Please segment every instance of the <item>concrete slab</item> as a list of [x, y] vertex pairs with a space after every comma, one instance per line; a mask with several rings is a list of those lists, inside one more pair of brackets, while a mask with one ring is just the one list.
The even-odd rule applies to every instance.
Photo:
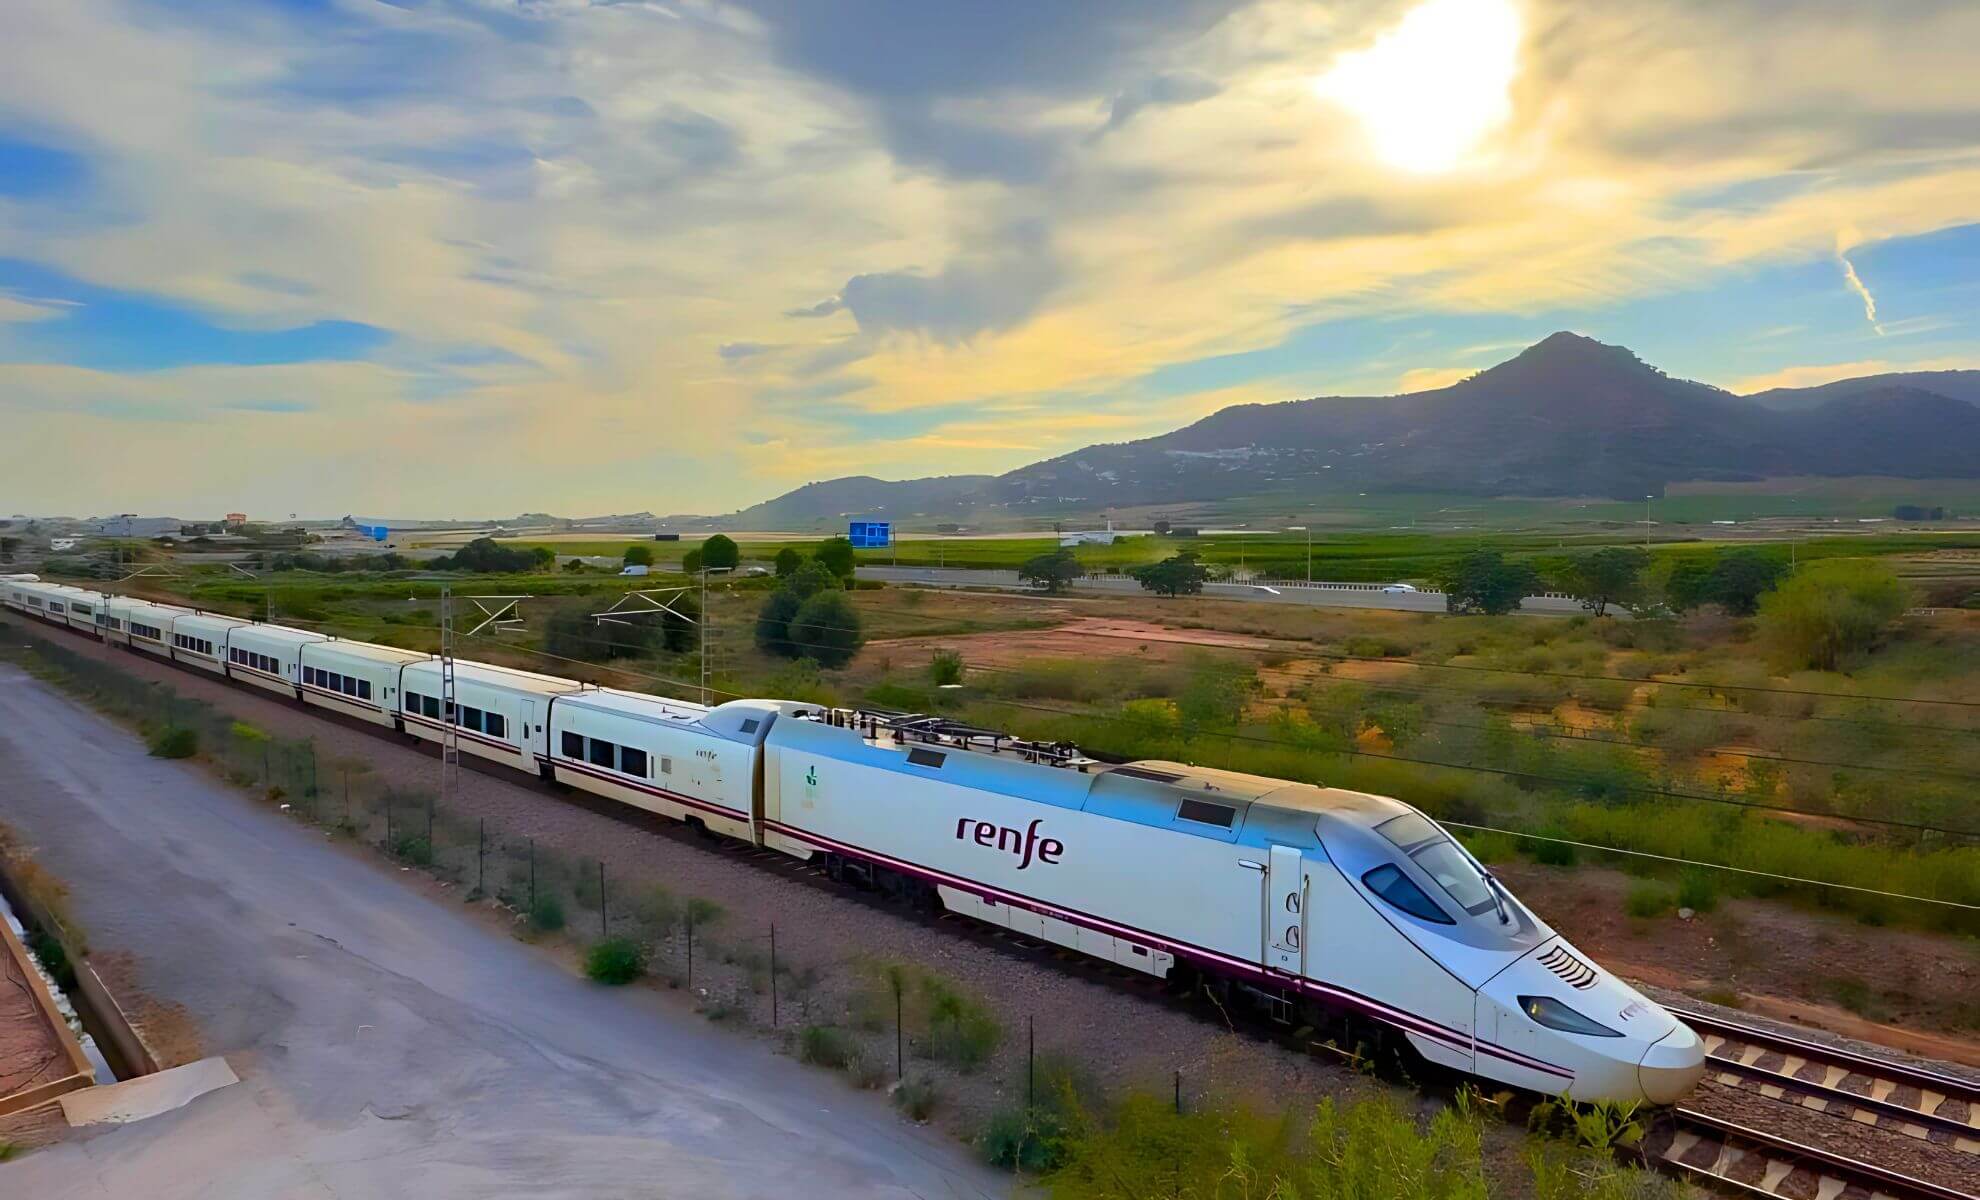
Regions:
[[87, 1089], [62, 1096], [59, 1103], [70, 1126], [129, 1123], [178, 1109], [207, 1093], [240, 1081], [224, 1058], [212, 1057], [133, 1079]]

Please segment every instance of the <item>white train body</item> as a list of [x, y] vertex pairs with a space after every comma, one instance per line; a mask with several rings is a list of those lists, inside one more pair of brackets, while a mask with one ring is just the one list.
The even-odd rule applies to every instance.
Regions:
[[[1508, 893], [1448, 834], [1412, 807], [1385, 797], [1158, 761], [1108, 766], [1070, 752], [920, 717], [826, 710], [790, 702], [742, 699], [712, 708], [464, 661], [455, 663], [456, 711], [443, 711], [439, 662], [414, 653], [202, 614], [113, 602], [125, 622], [169, 619], [172, 658], [319, 705], [435, 740], [453, 720], [464, 750], [599, 796], [828, 865], [938, 901], [950, 910], [1161, 978], [1184, 968], [1249, 990], [1292, 1018], [1318, 1007], [1357, 1014], [1398, 1030], [1426, 1060], [1504, 1084], [1583, 1099], [1675, 1101], [1703, 1074], [1703, 1045], [1687, 1026], [1582, 955]], [[8, 607], [67, 625], [77, 589], [6, 579], [0, 586]]]
[[107, 598], [106, 609], [109, 619], [117, 622], [115, 627], [104, 626], [109, 640], [161, 657], [170, 658], [172, 649], [172, 628], [179, 618], [193, 615], [192, 610], [125, 597]]
[[401, 649], [339, 639], [300, 642], [298, 653], [298, 684], [303, 702], [386, 727], [397, 727], [401, 673], [408, 665], [429, 659], [428, 655]]
[[455, 660], [456, 711], [450, 715], [444, 711], [442, 665], [438, 659], [430, 658], [406, 665], [399, 679], [402, 696], [399, 715], [405, 732], [421, 740], [440, 742], [449, 719], [455, 724], [459, 750], [534, 774], [544, 771], [549, 760], [549, 713], [553, 699], [585, 690], [585, 685], [572, 680], [508, 668]]

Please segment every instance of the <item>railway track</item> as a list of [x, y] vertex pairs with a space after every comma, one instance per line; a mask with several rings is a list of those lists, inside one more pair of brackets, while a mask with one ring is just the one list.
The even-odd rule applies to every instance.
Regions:
[[[1980, 1169], [1980, 1083], [1912, 1064], [1885, 1059], [1698, 1012], [1672, 1010], [1699, 1033], [1707, 1050], [1707, 1079], [1746, 1095], [1756, 1095], [1844, 1122], [1928, 1142]], [[1971, 1192], [1884, 1166], [1838, 1150], [1681, 1106], [1644, 1146], [1646, 1157], [1668, 1170], [1751, 1194], [1803, 1198], [1972, 1200]]]
[[[1980, 1161], [1980, 1084], [1925, 1068], [1865, 1055], [1696, 1012], [1671, 1009], [1705, 1039], [1709, 1078], [1748, 1094], [1929, 1142]], [[1677, 1107], [1654, 1124], [1637, 1150], [1647, 1166], [1735, 1193], [1805, 1200], [1980, 1200], [1980, 1195], [1912, 1175], [1795, 1138], [1690, 1108]], [[829, 877], [819, 863], [691, 831], [686, 826], [538, 781], [544, 794], [746, 864], [905, 915], [927, 927], [1020, 957], [1051, 959], [1071, 974], [1125, 988], [1148, 999], [1190, 1009], [1208, 1021], [1311, 1052], [1333, 1048], [1316, 1042], [1297, 1045], [1281, 1031], [1265, 1029], [1222, 1010], [1209, 1014], [1189, 994], [1171, 985], [1059, 947], [939, 911], [912, 911], [876, 893], [851, 888]], [[389, 740], [389, 732], [296, 703], [296, 710]], [[514, 774], [476, 762], [471, 765], [513, 780]]]

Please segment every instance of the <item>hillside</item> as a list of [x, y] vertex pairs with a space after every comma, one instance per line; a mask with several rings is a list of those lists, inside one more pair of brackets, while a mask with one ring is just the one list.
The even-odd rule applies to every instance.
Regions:
[[1024, 511], [1197, 502], [1273, 494], [1297, 496], [1347, 492], [1453, 492], [1484, 496], [1596, 496], [1639, 500], [1681, 480], [1739, 481], [1786, 475], [1980, 478], [1980, 370], [1882, 375], [1744, 397], [1701, 383], [1672, 378], [1621, 347], [1560, 331], [1505, 362], [1446, 388], [1397, 396], [1341, 396], [1229, 407], [1174, 432], [1131, 442], [1091, 446], [997, 476], [961, 476], [890, 483], [866, 477], [817, 482], [724, 520], [782, 528], [848, 514], [962, 513], [985, 508]]

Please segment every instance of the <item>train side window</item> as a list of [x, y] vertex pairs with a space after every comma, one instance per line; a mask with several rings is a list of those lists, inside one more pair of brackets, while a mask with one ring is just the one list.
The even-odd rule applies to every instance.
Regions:
[[438, 698], [426, 695], [423, 699], [423, 715], [429, 719], [437, 721], [440, 717], [440, 702]]
[[359, 690], [358, 685], [358, 680], [354, 677], [346, 675], [343, 682], [343, 692], [347, 695], [356, 696]]
[[939, 768], [943, 765], [946, 756], [942, 753], [918, 747], [910, 750], [907, 755], [907, 760], [910, 764], [932, 768]]
[[479, 732], [483, 727], [483, 711], [475, 707], [463, 705], [460, 710], [461, 717], [459, 724], [463, 727]]
[[582, 761], [584, 757], [584, 738], [579, 734], [569, 731], [563, 731], [561, 738], [561, 751], [564, 758]]
[[647, 777], [648, 765], [647, 755], [644, 751], [630, 747], [620, 747], [620, 771], [643, 779]]
[[421, 695], [406, 691], [403, 695], [403, 707], [406, 712], [417, 714], [421, 711]]
[[589, 743], [589, 761], [592, 765], [610, 769], [616, 769], [618, 748], [614, 743], [592, 738]]
[[488, 711], [484, 716], [484, 727], [487, 734], [493, 737], [506, 740], [506, 721], [503, 715]]
[[1183, 799], [1179, 806], [1177, 816], [1182, 819], [1226, 829], [1232, 828], [1235, 816], [1235, 809], [1229, 806], [1192, 799]]
[[1395, 865], [1383, 864], [1364, 874], [1361, 880], [1369, 889], [1389, 904], [1410, 915], [1438, 924], [1452, 925], [1456, 922], [1441, 910], [1426, 894]]
[[360, 699], [368, 701], [372, 698], [372, 686], [370, 681], [360, 680], [358, 683], [358, 695]]

